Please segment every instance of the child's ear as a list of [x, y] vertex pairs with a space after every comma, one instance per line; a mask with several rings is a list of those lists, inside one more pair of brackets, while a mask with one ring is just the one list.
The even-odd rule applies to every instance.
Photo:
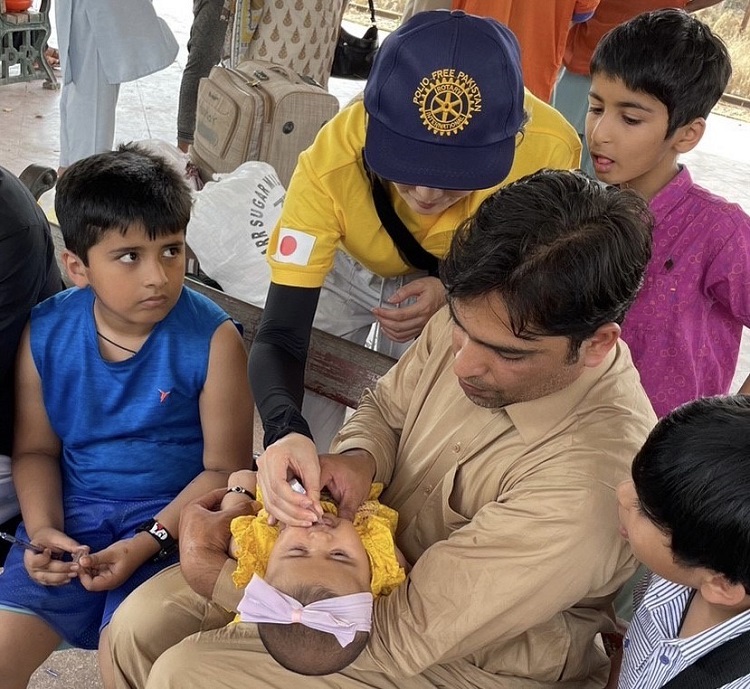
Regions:
[[87, 267], [82, 260], [74, 253], [66, 249], [62, 252], [61, 261], [70, 279], [76, 287], [84, 287], [89, 284]]
[[700, 141], [705, 131], [706, 121], [702, 116], [685, 125], [678, 128], [674, 135], [673, 147], [676, 152], [680, 154], [686, 153], [694, 149]]
[[731, 582], [726, 576], [715, 572], [708, 572], [701, 582], [700, 589], [701, 595], [708, 603], [725, 607], [735, 607], [741, 605], [748, 595], [744, 586], [740, 583]]

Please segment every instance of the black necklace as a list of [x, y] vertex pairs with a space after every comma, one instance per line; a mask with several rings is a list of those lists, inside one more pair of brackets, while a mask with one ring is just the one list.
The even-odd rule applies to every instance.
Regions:
[[119, 344], [116, 342], [110, 339], [104, 335], [97, 329], [96, 331], [98, 336], [103, 339], [103, 340], [120, 349], [130, 353], [133, 355], [135, 355], [139, 352]]

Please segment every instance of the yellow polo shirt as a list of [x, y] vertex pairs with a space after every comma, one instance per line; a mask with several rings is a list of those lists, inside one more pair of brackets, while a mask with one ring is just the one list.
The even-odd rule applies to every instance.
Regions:
[[[390, 237], [380, 222], [372, 200], [370, 184], [364, 168], [362, 152], [365, 139], [366, 113], [362, 102], [357, 102], [342, 111], [322, 128], [312, 145], [300, 155], [297, 167], [292, 177], [279, 221], [271, 236], [267, 255], [271, 268], [272, 281], [278, 285], [313, 288], [320, 287], [331, 268], [337, 249], [342, 249], [373, 273], [388, 278], [413, 272], [413, 268], [403, 261]], [[474, 213], [483, 200], [498, 188], [542, 168], [569, 169], [579, 166], [581, 146], [578, 135], [558, 112], [526, 91], [524, 105], [529, 118], [523, 134], [519, 135], [515, 159], [508, 177], [497, 187], [472, 192], [439, 215], [423, 215], [413, 212], [389, 184], [390, 197], [396, 212], [425, 250], [440, 258], [445, 256], [457, 227]]]

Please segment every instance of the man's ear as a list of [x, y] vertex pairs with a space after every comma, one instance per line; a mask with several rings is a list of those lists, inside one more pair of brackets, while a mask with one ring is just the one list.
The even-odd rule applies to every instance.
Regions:
[[724, 575], [706, 569], [706, 574], [702, 579], [700, 585], [701, 596], [708, 602], [713, 605], [732, 608], [741, 605], [748, 595], [743, 584], [732, 582]]
[[581, 346], [581, 356], [584, 366], [593, 368], [599, 365], [614, 346], [619, 338], [621, 330], [618, 324], [612, 322], [604, 324], [598, 328], [592, 336], [584, 341]]
[[686, 153], [694, 149], [700, 141], [705, 131], [706, 123], [705, 118], [699, 117], [686, 125], [680, 126], [673, 135], [673, 147], [676, 152], [680, 154]]
[[62, 253], [61, 257], [61, 261], [72, 283], [78, 287], [84, 287], [89, 284], [87, 268], [82, 259], [69, 250], [65, 249]]

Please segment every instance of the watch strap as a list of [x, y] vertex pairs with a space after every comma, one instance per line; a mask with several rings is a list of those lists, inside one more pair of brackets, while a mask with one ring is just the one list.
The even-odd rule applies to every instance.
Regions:
[[135, 533], [146, 532], [160, 545], [160, 550], [153, 559], [157, 562], [164, 559], [173, 553], [177, 548], [177, 541], [169, 532], [166, 527], [157, 520], [152, 518], [136, 527]]

